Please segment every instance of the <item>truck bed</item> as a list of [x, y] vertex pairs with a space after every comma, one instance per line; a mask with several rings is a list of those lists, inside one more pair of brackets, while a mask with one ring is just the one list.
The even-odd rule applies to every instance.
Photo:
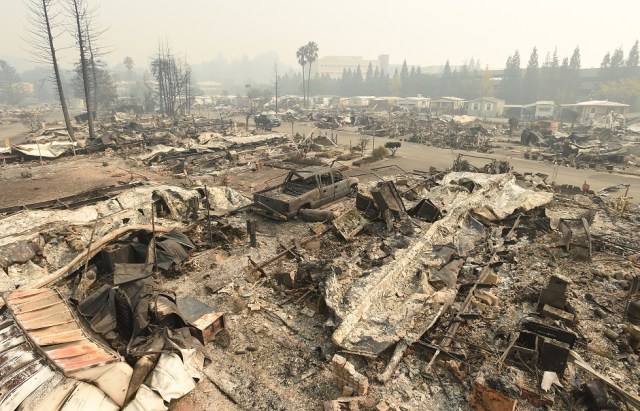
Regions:
[[255, 195], [277, 199], [281, 200], [288, 201], [293, 198], [299, 197], [301, 195], [309, 191], [315, 190], [318, 188], [311, 188], [302, 186], [292, 187], [291, 185], [283, 186], [278, 186], [265, 190], [255, 193]]

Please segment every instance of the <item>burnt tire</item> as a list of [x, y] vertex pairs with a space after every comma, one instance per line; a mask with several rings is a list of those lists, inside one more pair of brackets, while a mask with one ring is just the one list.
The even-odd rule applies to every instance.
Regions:
[[358, 193], [358, 188], [357, 184], [355, 184], [351, 186], [349, 192], [349, 197], [353, 198], [357, 198], [356, 197]]

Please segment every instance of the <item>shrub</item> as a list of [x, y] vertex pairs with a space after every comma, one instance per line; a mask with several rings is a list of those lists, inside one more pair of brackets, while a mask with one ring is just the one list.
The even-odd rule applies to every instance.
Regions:
[[379, 146], [373, 150], [373, 157], [376, 159], [381, 159], [389, 155], [389, 150], [383, 146]]

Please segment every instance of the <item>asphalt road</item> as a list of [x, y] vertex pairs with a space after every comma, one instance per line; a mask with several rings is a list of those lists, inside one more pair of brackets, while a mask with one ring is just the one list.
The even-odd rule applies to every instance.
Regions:
[[[416, 143], [402, 142], [401, 148], [397, 151], [396, 156], [375, 164], [370, 167], [379, 167], [385, 165], [396, 165], [407, 171], [416, 170], [428, 170], [430, 166], [440, 169], [445, 169], [451, 167], [457, 154], [482, 157], [482, 158], [464, 157], [469, 163], [475, 166], [483, 166], [489, 162], [488, 158], [508, 161], [517, 173], [540, 173], [548, 175], [547, 181], [552, 183], [555, 174], [555, 184], [569, 184], [580, 187], [586, 181], [590, 186], [591, 190], [598, 191], [604, 187], [621, 184], [630, 184], [628, 196], [632, 198], [632, 202], [640, 202], [640, 176], [616, 173], [600, 172], [588, 169], [579, 169], [561, 166], [525, 159], [519, 154], [515, 156], [503, 153], [493, 154], [437, 148]], [[353, 129], [343, 129], [338, 131], [322, 130], [322, 132], [338, 134], [338, 144], [342, 146], [357, 145], [360, 135]], [[310, 123], [294, 124], [294, 131], [299, 133], [308, 135], [314, 130], [314, 135], [318, 135], [318, 130]], [[374, 143], [373, 138], [369, 136], [371, 140], [367, 147], [368, 152], [375, 146], [379, 146], [392, 139], [377, 136]], [[291, 133], [291, 123], [279, 127], [279, 131]], [[622, 190], [612, 196], [624, 195]]]

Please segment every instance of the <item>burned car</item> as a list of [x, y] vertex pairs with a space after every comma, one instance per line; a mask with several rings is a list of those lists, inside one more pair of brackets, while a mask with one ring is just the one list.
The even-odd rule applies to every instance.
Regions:
[[275, 218], [288, 219], [295, 217], [301, 209], [317, 208], [349, 195], [357, 193], [358, 179], [344, 176], [339, 170], [326, 167], [318, 167], [294, 171], [290, 171], [283, 183], [274, 187], [254, 193], [254, 204], [258, 209]]
[[262, 113], [253, 117], [257, 128], [262, 128], [266, 130], [270, 130], [275, 127], [280, 127], [281, 123], [280, 119], [273, 113]]

